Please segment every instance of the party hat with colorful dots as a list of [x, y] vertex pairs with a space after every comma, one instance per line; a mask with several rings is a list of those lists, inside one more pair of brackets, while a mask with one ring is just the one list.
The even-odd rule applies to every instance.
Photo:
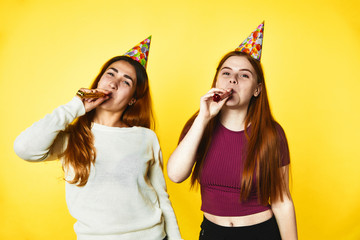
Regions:
[[235, 50], [236, 51], [244, 52], [247, 53], [253, 58], [259, 61], [260, 61], [262, 49], [263, 36], [264, 28], [264, 22], [263, 22], [250, 34], [248, 38], [243, 41]]
[[144, 66], [145, 69], [147, 65], [147, 63], [151, 39], [151, 36], [150, 36], [144, 40], [134, 47], [125, 53], [124, 56], [128, 56], [137, 61]]

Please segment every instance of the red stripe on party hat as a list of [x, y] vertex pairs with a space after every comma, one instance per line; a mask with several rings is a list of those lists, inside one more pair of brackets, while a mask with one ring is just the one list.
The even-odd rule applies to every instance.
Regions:
[[236, 51], [244, 52], [248, 54], [253, 58], [259, 61], [260, 61], [261, 57], [263, 39], [264, 27], [264, 23], [263, 21], [249, 36], [249, 37], [244, 40], [235, 50]]
[[147, 63], [151, 39], [152, 36], [150, 36], [132, 48], [124, 54], [124, 56], [128, 56], [137, 61], [144, 66], [145, 69], [147, 65]]

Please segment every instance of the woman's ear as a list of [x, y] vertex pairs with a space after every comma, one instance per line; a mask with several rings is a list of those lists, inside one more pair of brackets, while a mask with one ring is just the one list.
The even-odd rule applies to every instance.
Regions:
[[254, 97], [260, 96], [259, 95], [262, 89], [262, 85], [263, 84], [259, 83], [255, 90], [253, 96], [254, 94]]

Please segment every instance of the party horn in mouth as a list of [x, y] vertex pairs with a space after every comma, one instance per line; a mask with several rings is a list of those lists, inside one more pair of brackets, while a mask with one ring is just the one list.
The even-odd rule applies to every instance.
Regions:
[[213, 101], [218, 102], [222, 100], [231, 96], [233, 92], [232, 88], [230, 91], [226, 91], [225, 93], [220, 95], [220, 94], [215, 93], [213, 96]]
[[106, 94], [102, 92], [86, 92], [79, 90], [77, 93], [77, 95], [81, 97], [82, 98], [98, 98], [106, 96]]

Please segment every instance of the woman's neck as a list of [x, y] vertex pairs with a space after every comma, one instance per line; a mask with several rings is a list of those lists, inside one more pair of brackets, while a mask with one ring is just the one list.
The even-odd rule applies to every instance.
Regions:
[[223, 126], [230, 130], [235, 131], [240, 131], [244, 130], [245, 120], [247, 113], [247, 111], [241, 111], [230, 109], [223, 108], [220, 113], [220, 121]]
[[112, 127], [128, 127], [128, 125], [127, 125], [121, 121], [122, 112], [110, 112], [102, 109], [98, 109], [98, 107], [95, 111], [95, 115], [94, 116], [93, 121], [98, 124], [107, 126]]

